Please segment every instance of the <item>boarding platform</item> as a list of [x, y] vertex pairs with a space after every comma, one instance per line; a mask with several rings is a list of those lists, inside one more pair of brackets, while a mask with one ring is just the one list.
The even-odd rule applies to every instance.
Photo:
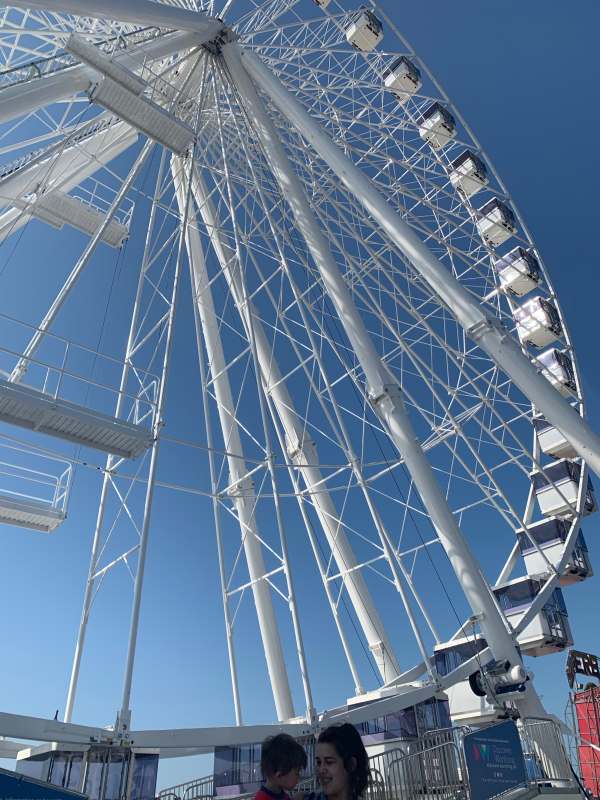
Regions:
[[83, 63], [92, 68], [98, 75], [99, 79], [90, 92], [90, 99], [102, 106], [176, 154], [183, 155], [191, 145], [194, 138], [194, 131], [184, 122], [150, 98], [154, 91], [153, 86], [110, 58], [99, 49], [76, 34], [72, 34], [67, 43], [67, 49]]
[[57, 398], [35, 389], [0, 378], [0, 420], [4, 422], [77, 443], [98, 450], [128, 459], [136, 458], [152, 445], [152, 433], [145, 427], [112, 417], [65, 400]]
[[50, 534], [66, 519], [66, 512], [72, 476], [72, 464], [66, 460], [27, 445], [17, 440], [5, 439], [0, 441], [0, 523]]
[[[77, 198], [60, 191], [55, 190], [31, 203], [18, 202], [16, 205], [23, 208], [29, 214], [59, 230], [68, 225], [92, 237], [105, 221], [106, 215], [99, 209]], [[129, 234], [129, 228], [117, 219], [111, 219], [102, 234], [101, 241], [114, 248], [120, 248]]]

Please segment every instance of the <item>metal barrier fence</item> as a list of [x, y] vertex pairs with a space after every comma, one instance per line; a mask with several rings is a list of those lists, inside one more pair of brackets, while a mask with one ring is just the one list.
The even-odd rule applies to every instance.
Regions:
[[[364, 800], [478, 800], [471, 794], [464, 758], [463, 739], [472, 729], [466, 726], [429, 732], [418, 739], [400, 741], [394, 748], [369, 757], [371, 777]], [[527, 777], [526, 783], [511, 792], [522, 792], [529, 786], [536, 790], [538, 783], [550, 783], [555, 787], [573, 787], [575, 784], [559, 726], [553, 720], [529, 718], [518, 722], [517, 726], [521, 740]], [[159, 795], [160, 800], [206, 800], [213, 797], [212, 776], [163, 790]], [[307, 793], [318, 789], [315, 776], [311, 776], [300, 783], [295, 791]], [[255, 793], [246, 793], [226, 800], [249, 800]]]
[[405, 748], [398, 748], [369, 758], [372, 775], [368, 794], [374, 800], [415, 800], [419, 798], [423, 800], [459, 800], [466, 799], [468, 795], [463, 777], [465, 773], [461, 750], [454, 741], [449, 741], [424, 748], [422, 740], [406, 744]]
[[529, 718], [524, 720], [518, 725], [526, 767], [527, 776], [530, 781], [545, 780], [551, 780], [555, 785], [568, 786], [573, 785], [573, 778], [570, 764], [561, 732], [558, 725], [552, 720]]
[[214, 793], [214, 789], [213, 774], [170, 787], [159, 792], [158, 797], [162, 800], [206, 800], [213, 797]]

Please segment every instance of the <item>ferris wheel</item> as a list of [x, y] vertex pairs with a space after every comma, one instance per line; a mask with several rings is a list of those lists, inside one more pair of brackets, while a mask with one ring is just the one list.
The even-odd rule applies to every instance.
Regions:
[[[22, 273], [38, 293], [39, 319], [0, 316], [0, 445], [3, 450], [0, 521], [58, 535], [68, 512], [74, 467], [97, 475], [97, 510], [92, 526], [89, 570], [63, 722], [25, 723], [0, 715], [0, 734], [50, 740], [81, 735], [74, 723], [80, 669], [95, 599], [118, 569], [132, 574], [131, 619], [116, 732], [130, 732], [132, 684], [155, 488], [191, 493], [203, 501], [202, 533], [216, 541], [233, 704], [239, 732], [228, 731], [229, 742], [257, 742], [257, 730], [242, 728], [244, 700], [237, 680], [249, 655], [239, 656], [236, 639], [240, 608], [253, 608], [261, 632], [252, 657], [264, 660], [279, 727], [299, 732], [321, 719], [366, 719], [447, 695], [454, 722], [545, 714], [521, 657], [558, 652], [573, 643], [562, 588], [592, 575], [580, 522], [597, 508], [587, 467], [600, 474], [600, 438], [587, 427], [576, 359], [555, 292], [527, 228], [490, 160], [437, 81], [381, 8], [331, 0], [240, 2], [98, 0], [91, 12], [84, 0], [22, 0], [0, 11], [0, 149], [0, 238], [13, 252], [42, 225], [52, 227], [56, 253], [75, 254], [66, 280], [61, 284]], [[109, 353], [53, 328], [93, 259], [108, 248], [122, 252], [137, 280], [120, 341]], [[313, 700], [309, 662], [320, 664], [304, 647], [301, 588], [309, 559], [323, 587], [322, 604], [331, 618], [356, 695], [323, 717]], [[197, 420], [203, 431], [199, 441], [174, 437], [169, 431], [169, 380], [178, 342], [174, 332], [176, 311], [184, 302], [193, 307]], [[159, 467], [168, 449], [200, 458], [196, 482], [185, 487]], [[221, 740], [217, 729], [162, 739], [148, 730], [137, 741], [195, 751]], [[365, 648], [377, 677], [377, 688], [366, 692], [355, 641]], [[301, 676], [302, 708], [292, 698], [290, 672]], [[285, 651], [281, 636], [292, 637], [295, 661]]]

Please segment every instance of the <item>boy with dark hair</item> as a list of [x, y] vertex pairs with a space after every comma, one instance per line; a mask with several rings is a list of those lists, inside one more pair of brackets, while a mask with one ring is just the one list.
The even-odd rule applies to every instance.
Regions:
[[290, 800], [288, 792], [292, 791], [298, 783], [300, 772], [307, 766], [307, 757], [303, 747], [290, 735], [282, 733], [268, 738], [263, 742], [261, 752], [261, 768], [263, 776], [263, 783], [255, 796], [255, 800]]

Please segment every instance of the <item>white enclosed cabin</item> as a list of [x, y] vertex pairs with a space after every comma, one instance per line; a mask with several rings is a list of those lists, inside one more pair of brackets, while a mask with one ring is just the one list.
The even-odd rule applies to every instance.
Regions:
[[17, 755], [15, 771], [19, 774], [47, 782], [58, 788], [82, 793], [87, 797], [96, 800], [147, 800], [155, 797], [160, 750], [142, 747], [133, 747], [130, 743], [116, 744], [93, 743], [87, 744], [77, 743], [63, 744], [54, 742], [21, 749]]
[[552, 348], [537, 356], [537, 360], [542, 368], [542, 373], [551, 384], [564, 396], [568, 396], [576, 391], [576, 385], [575, 376], [571, 359], [568, 354], [555, 348]]
[[577, 453], [572, 444], [567, 440], [565, 436], [541, 415], [536, 415], [533, 419], [533, 424], [536, 436], [541, 450], [544, 454], [556, 459], [561, 459], [563, 458], [572, 459], [577, 457]]
[[463, 195], [470, 197], [475, 194], [488, 184], [488, 179], [487, 169], [483, 161], [477, 156], [469, 150], [466, 150], [451, 163], [451, 170], [449, 176], [452, 185], [456, 188], [460, 190]]
[[421, 74], [419, 69], [405, 56], [400, 56], [391, 64], [389, 68], [384, 74], [384, 85], [397, 96], [398, 102], [402, 105], [413, 95], [417, 92], [422, 85]]
[[499, 246], [516, 233], [517, 229], [515, 217], [511, 209], [496, 196], [484, 204], [477, 212], [477, 227], [480, 234], [489, 246], [495, 247]]
[[345, 32], [347, 41], [355, 48], [361, 51], [368, 52], [372, 51], [383, 39], [383, 26], [381, 21], [377, 18], [373, 12], [366, 8], [362, 7], [356, 13]]
[[[547, 517], [557, 516], [567, 519], [573, 518], [575, 512], [581, 477], [581, 466], [580, 462], [562, 459], [544, 467], [544, 473], [537, 470], [530, 473], [536, 498], [542, 514]], [[586, 515], [594, 512], [597, 508], [593, 487], [589, 476], [584, 496], [582, 513]]]
[[440, 149], [447, 145], [454, 137], [456, 133], [456, 125], [455, 120], [451, 113], [443, 106], [439, 102], [435, 102], [423, 112], [419, 128], [419, 134], [422, 139], [430, 144], [434, 150]]
[[519, 307], [515, 309], [514, 316], [517, 323], [517, 331], [520, 341], [524, 344], [529, 344], [539, 347], [544, 347], [562, 336], [562, 326], [558, 312], [554, 304], [549, 300], [539, 295], [528, 300]]
[[[531, 656], [540, 656], [563, 650], [573, 644], [573, 640], [563, 595], [560, 588], [555, 588], [547, 602], [520, 634], [517, 641], [522, 652]], [[507, 620], [513, 628], [517, 626], [542, 588], [543, 582], [534, 578], [521, 577], [492, 589]]]
[[508, 293], [518, 296], [523, 296], [537, 287], [541, 278], [541, 274], [538, 260], [532, 252], [518, 245], [494, 263], [497, 271], [501, 288]]
[[[505, 710], [499, 705], [491, 705], [486, 698], [477, 695], [472, 691], [468, 679], [456, 683], [445, 690], [448, 697], [450, 715], [453, 725], [475, 725], [493, 722]], [[445, 677], [475, 655], [480, 653], [487, 648], [487, 641], [478, 633], [475, 638], [464, 638], [456, 639], [434, 646], [434, 661], [436, 670], [440, 677]], [[490, 656], [485, 660], [487, 664], [491, 660]]]
[[[520, 551], [524, 561], [526, 570], [529, 576], [538, 576], [547, 574], [549, 569], [544, 557], [552, 566], [557, 567], [564, 554], [564, 545], [571, 526], [567, 521], [557, 517], [552, 517], [532, 524], [527, 527], [527, 535], [524, 529], [518, 529], [517, 534]], [[560, 585], [569, 585], [591, 577], [593, 572], [589, 559], [587, 545], [580, 529], [569, 559], [563, 570], [560, 580]], [[541, 553], [536, 548], [531, 539], [535, 541]]]

